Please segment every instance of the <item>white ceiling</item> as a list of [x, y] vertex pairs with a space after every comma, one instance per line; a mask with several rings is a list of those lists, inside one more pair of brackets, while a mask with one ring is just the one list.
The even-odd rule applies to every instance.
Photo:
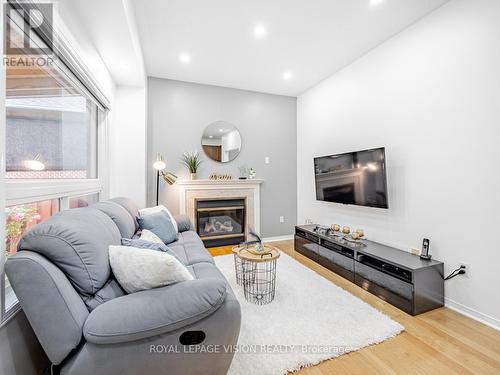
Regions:
[[[119, 85], [136, 86], [143, 87], [145, 83], [146, 76], [141, 47], [137, 33], [133, 11], [131, 4], [134, 0], [58, 0], [58, 12], [69, 11], [82, 23], [87, 36], [91, 41], [108, 69], [115, 83]], [[75, 27], [70, 23], [66, 27], [71, 31]], [[62, 14], [67, 17], [67, 13]]]
[[[131, 0], [135, 16], [146, 68], [147, 75], [151, 76], [286, 95], [296, 96], [353, 61], [449, 0], [185, 0]], [[253, 30], [258, 23], [267, 27], [267, 37], [255, 39]], [[187, 64], [180, 62], [179, 57], [182, 53], [189, 54], [191, 62]], [[292, 78], [287, 80], [282, 79], [285, 71], [292, 72]]]

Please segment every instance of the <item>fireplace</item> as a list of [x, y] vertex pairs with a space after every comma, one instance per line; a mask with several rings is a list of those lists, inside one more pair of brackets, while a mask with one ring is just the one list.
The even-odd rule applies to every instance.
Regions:
[[211, 247], [238, 244], [245, 241], [246, 201], [243, 197], [236, 199], [196, 199], [196, 208], [195, 223], [197, 232], [206, 247]]

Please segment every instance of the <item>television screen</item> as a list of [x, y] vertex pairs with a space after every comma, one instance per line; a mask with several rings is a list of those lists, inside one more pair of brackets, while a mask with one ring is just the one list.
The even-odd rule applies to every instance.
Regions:
[[317, 200], [346, 204], [383, 208], [388, 208], [387, 188], [385, 158], [385, 148], [377, 148], [368, 150], [332, 155], [314, 158], [316, 193]]

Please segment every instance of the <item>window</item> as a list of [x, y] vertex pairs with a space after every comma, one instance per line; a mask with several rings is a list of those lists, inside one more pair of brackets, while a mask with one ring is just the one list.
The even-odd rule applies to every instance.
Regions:
[[[97, 178], [97, 141], [98, 105], [67, 69], [64, 65], [55, 63], [27, 67], [7, 64], [6, 85], [6, 178], [15, 179], [37, 178], [46, 179], [76, 179]], [[22, 32], [20, 28], [14, 27], [10, 33], [15, 37]]]
[[69, 200], [69, 208], [77, 208], [86, 207], [99, 201], [99, 194], [90, 194], [92, 195], [87, 195], [76, 197], [71, 197]]
[[[5, 228], [5, 259], [17, 252], [17, 246], [19, 241], [23, 234], [37, 224], [46, 220], [59, 211], [59, 200], [57, 199], [17, 205], [6, 207], [5, 212], [6, 223]], [[6, 276], [5, 277], [5, 306], [7, 310], [13, 307], [17, 301]]]
[[[0, 263], [16, 253], [19, 240], [25, 232], [62, 210], [87, 206], [98, 201], [101, 195], [105, 193], [106, 150], [107, 102], [85, 67], [65, 43], [54, 35], [56, 49], [50, 63], [30, 66], [6, 64], [6, 125], [4, 133], [0, 128], [0, 151], [5, 160], [5, 170], [0, 164], [0, 172], [5, 178], [5, 203], [0, 191], [0, 220], [0, 226], [4, 226], [0, 236]], [[0, 324], [20, 308], [6, 276], [0, 267]], [[25, 34], [19, 24], [24, 18], [19, 17], [15, 20], [11, 17], [8, 23], [10, 27], [10, 38], [20, 43], [27, 36], [31, 44], [40, 44], [43, 37], [33, 33]], [[22, 57], [33, 57], [28, 49]]]

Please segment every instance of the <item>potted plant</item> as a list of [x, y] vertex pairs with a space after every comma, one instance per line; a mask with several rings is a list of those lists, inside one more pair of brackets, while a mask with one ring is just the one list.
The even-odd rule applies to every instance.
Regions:
[[191, 180], [196, 180], [198, 167], [199, 167], [202, 162], [200, 155], [197, 150], [193, 152], [185, 152], [183, 155], [181, 160], [183, 164], [187, 167], [190, 173]]

